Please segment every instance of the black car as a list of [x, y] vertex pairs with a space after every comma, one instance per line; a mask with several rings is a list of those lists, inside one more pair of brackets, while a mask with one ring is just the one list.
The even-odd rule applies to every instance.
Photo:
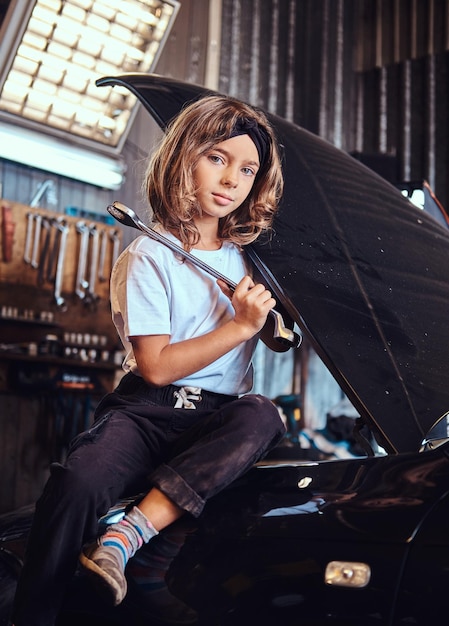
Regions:
[[[61, 625], [197, 624], [204, 626], [301, 626], [436, 625], [446, 623], [446, 590], [449, 585], [449, 443], [446, 414], [449, 410], [449, 326], [447, 322], [449, 229], [410, 203], [399, 191], [363, 165], [316, 136], [284, 120], [269, 115], [282, 146], [286, 184], [273, 238], [255, 242], [248, 252], [285, 313], [300, 328], [358, 412], [357, 430], [365, 430], [365, 456], [340, 460], [314, 460], [298, 447], [281, 445], [265, 460], [208, 503], [199, 519], [182, 518], [137, 554], [128, 565], [129, 593], [118, 609], [109, 609], [94, 595], [81, 572], [75, 576], [59, 621]], [[101, 88], [122, 85], [134, 92], [163, 129], [184, 104], [206, 93], [206, 89], [153, 75], [125, 75], [98, 80]], [[0, 517], [1, 626], [6, 623], [33, 510], [26, 509]], [[127, 503], [121, 503], [101, 524], [113, 520]]]

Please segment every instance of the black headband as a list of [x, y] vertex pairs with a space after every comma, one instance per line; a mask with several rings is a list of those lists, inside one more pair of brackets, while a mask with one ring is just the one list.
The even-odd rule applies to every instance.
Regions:
[[236, 122], [232, 130], [229, 138], [231, 138], [242, 135], [247, 134], [256, 146], [259, 158], [260, 167], [262, 167], [266, 159], [268, 150], [269, 140], [266, 132], [255, 120], [246, 118], [239, 118]]

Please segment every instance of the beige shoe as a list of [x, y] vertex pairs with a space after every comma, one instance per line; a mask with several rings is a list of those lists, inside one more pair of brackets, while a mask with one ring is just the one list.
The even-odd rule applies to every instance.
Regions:
[[84, 548], [79, 558], [81, 565], [86, 569], [97, 589], [106, 599], [115, 606], [119, 605], [123, 600], [127, 592], [127, 583], [124, 572], [123, 563], [118, 554], [116, 549], [95, 543]]

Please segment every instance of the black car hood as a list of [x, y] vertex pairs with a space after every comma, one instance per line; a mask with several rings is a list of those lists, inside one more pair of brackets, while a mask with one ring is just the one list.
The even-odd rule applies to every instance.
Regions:
[[[270, 241], [260, 239], [251, 247], [266, 267], [277, 296], [299, 326], [351, 401], [377, 434], [379, 440], [388, 452], [416, 451], [432, 426], [449, 408], [449, 325], [446, 317], [449, 298], [449, 232], [431, 217], [415, 207], [390, 184], [359, 162], [315, 135], [276, 116], [269, 115], [283, 149], [285, 192], [274, 225], [274, 235]], [[135, 94], [162, 129], [178, 113], [184, 104], [212, 92], [202, 87], [155, 75], [132, 74], [98, 79], [97, 86], [123, 85]]]

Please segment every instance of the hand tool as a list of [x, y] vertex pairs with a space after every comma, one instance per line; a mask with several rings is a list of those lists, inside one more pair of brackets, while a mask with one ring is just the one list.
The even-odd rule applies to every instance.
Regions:
[[51, 226], [54, 231], [53, 241], [51, 247], [47, 256], [47, 260], [45, 274], [45, 279], [47, 282], [54, 283], [56, 274], [56, 266], [60, 248], [61, 233], [61, 229], [58, 225], [64, 221], [62, 217], [56, 217], [51, 220]]
[[100, 282], [104, 282], [108, 279], [105, 275], [105, 270], [106, 256], [108, 240], [107, 231], [103, 228], [99, 234], [100, 240], [100, 247], [98, 267], [98, 278]]
[[88, 287], [88, 283], [85, 278], [86, 264], [88, 251], [89, 235], [89, 229], [84, 221], [78, 221], [76, 224], [76, 230], [80, 235], [80, 241], [78, 261], [78, 267], [76, 280], [75, 293], [80, 299], [84, 299], [86, 294], [85, 291]]
[[[123, 224], [133, 227], [141, 231], [153, 239], [166, 246], [190, 262], [203, 270], [212, 276], [225, 282], [230, 289], [234, 291], [237, 285], [232, 281], [213, 268], [185, 250], [142, 222], [138, 216], [132, 209], [117, 201], [107, 207], [108, 212], [116, 219]], [[273, 336], [276, 341], [286, 346], [293, 347], [299, 347], [302, 337], [290, 329], [285, 327], [282, 317], [278, 311], [271, 309], [269, 313], [274, 320], [274, 325]]]
[[51, 233], [51, 222], [47, 217], [43, 217], [41, 226], [45, 231], [45, 233], [43, 245], [40, 251], [38, 266], [37, 265], [38, 271], [37, 282], [38, 286], [42, 286], [44, 284], [45, 276], [45, 271], [47, 259], [49, 253]]
[[110, 237], [113, 243], [112, 259], [111, 263], [111, 267], [113, 267], [118, 258], [120, 251], [120, 239], [118, 231], [115, 229], [110, 233]]
[[54, 288], [54, 300], [58, 308], [65, 310], [66, 306], [65, 301], [61, 294], [62, 290], [63, 274], [66, 253], [68, 232], [69, 232], [69, 227], [66, 221], [62, 220], [57, 222], [57, 227], [60, 232], [59, 243], [59, 248], [56, 269]]
[[87, 291], [85, 295], [85, 304], [87, 305], [94, 306], [98, 298], [98, 297], [95, 293], [96, 280], [98, 268], [99, 244], [99, 233], [96, 224], [92, 223], [88, 228], [89, 241], [91, 242], [90, 251], [90, 267]]
[[34, 236], [32, 253], [31, 264], [33, 268], [37, 269], [39, 263], [38, 259], [40, 244], [40, 239], [42, 220], [42, 215], [37, 213], [34, 219], [35, 223]]
[[33, 212], [27, 212], [27, 223], [25, 244], [24, 253], [24, 262], [30, 265], [31, 261], [31, 253], [32, 241], [33, 227], [35, 215]]

